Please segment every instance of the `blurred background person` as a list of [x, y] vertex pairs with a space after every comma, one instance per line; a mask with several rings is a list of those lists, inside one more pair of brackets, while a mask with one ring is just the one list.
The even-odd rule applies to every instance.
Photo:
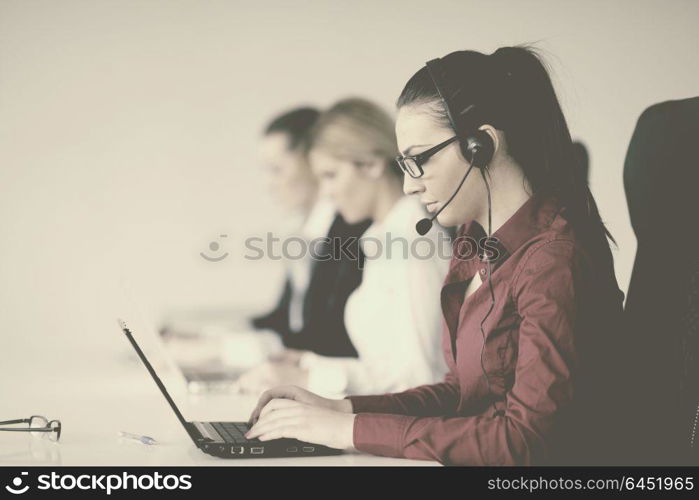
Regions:
[[381, 393], [440, 380], [446, 370], [440, 347], [440, 315], [439, 290], [447, 270], [450, 253], [444, 246], [449, 237], [437, 226], [422, 238], [416, 233], [415, 223], [426, 215], [418, 200], [403, 196], [402, 174], [395, 162], [397, 151], [393, 119], [380, 107], [364, 99], [353, 98], [340, 101], [321, 115], [313, 129], [308, 150], [308, 159], [320, 182], [321, 195], [328, 195], [348, 224], [370, 219], [374, 221], [363, 237], [360, 245], [366, 257], [362, 282], [349, 298], [345, 312], [345, 320], [350, 338], [358, 353], [358, 357], [328, 357], [309, 350], [292, 359], [270, 362], [244, 375], [238, 382], [241, 390], [255, 392], [281, 384], [297, 384], [323, 394]]
[[[279, 333], [286, 347], [295, 350], [305, 350], [328, 356], [356, 356], [356, 351], [348, 337], [343, 318], [345, 304], [349, 295], [361, 282], [362, 269], [358, 262], [345, 258], [319, 259], [307, 252], [300, 259], [287, 259], [287, 276], [282, 294], [275, 308], [268, 313], [252, 319], [254, 328], [269, 328]], [[360, 220], [348, 225], [328, 199], [319, 199], [317, 179], [312, 172], [305, 155], [308, 144], [309, 134], [319, 115], [318, 111], [312, 108], [300, 108], [286, 113], [273, 120], [266, 129], [261, 148], [263, 163], [270, 175], [270, 187], [273, 194], [289, 211], [297, 212], [301, 224], [293, 234], [308, 242], [318, 239], [321, 246], [309, 245], [309, 249], [324, 254], [331, 253], [332, 245], [347, 245], [356, 251], [356, 241], [370, 224], [371, 220]], [[287, 351], [281, 356], [287, 360], [294, 357], [293, 351]]]
[[[203, 382], [216, 384], [237, 378], [240, 368], [241, 357], [256, 358], [260, 352], [272, 352], [276, 359], [295, 359], [295, 352], [307, 351], [326, 356], [356, 357], [356, 352], [348, 336], [344, 323], [344, 307], [349, 295], [360, 283], [362, 270], [359, 262], [344, 258], [319, 260], [307, 252], [299, 258], [287, 258], [284, 284], [275, 307], [267, 313], [249, 319], [248, 329], [269, 330], [277, 333], [285, 349], [279, 352], [274, 343], [267, 342], [255, 350], [249, 346], [258, 339], [243, 335], [246, 327], [235, 327], [236, 332], [214, 327], [208, 329], [220, 335], [191, 335], [183, 342], [177, 342], [176, 326], [167, 326], [161, 331], [168, 340], [170, 353], [176, 358], [191, 386], [201, 388]], [[309, 242], [324, 238], [336, 245], [345, 245], [356, 252], [358, 238], [370, 224], [369, 220], [347, 224], [329, 200], [318, 198], [318, 183], [305, 157], [309, 133], [321, 113], [314, 108], [298, 107], [276, 117], [266, 126], [260, 146], [262, 167], [266, 170], [271, 194], [289, 216], [283, 221], [288, 230], [279, 236], [300, 238], [309, 244], [307, 248], [316, 248]], [[333, 251], [327, 242], [320, 241], [319, 252]], [[237, 366], [225, 367], [226, 362]]]

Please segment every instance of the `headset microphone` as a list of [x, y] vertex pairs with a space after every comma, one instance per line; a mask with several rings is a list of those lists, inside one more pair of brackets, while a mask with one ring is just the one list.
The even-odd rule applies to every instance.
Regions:
[[427, 234], [431, 228], [433, 224], [433, 218], [423, 218], [417, 222], [415, 228], [417, 232], [420, 236]]
[[428, 218], [423, 218], [417, 222], [415, 228], [418, 234], [423, 235], [427, 234], [431, 228], [433, 224], [433, 222], [437, 217], [446, 207], [453, 199], [459, 191], [470, 173], [475, 163], [471, 163], [466, 173], [459, 184], [455, 191], [447, 201], [432, 217]]

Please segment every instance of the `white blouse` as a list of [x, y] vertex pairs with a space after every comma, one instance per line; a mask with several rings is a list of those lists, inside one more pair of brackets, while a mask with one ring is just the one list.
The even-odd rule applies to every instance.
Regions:
[[301, 359], [301, 366], [308, 370], [308, 390], [327, 396], [336, 396], [346, 394], [377, 394], [400, 391], [420, 385], [441, 381], [447, 369], [441, 348], [441, 320], [440, 291], [451, 258], [451, 245], [444, 230], [436, 224], [425, 236], [418, 235], [415, 229], [416, 222], [427, 215], [417, 199], [405, 196], [398, 200], [382, 222], [371, 225], [360, 240], [366, 258], [361, 285], [349, 296], [345, 310], [345, 323], [350, 338], [358, 353], [358, 358], [326, 357], [307, 352]]

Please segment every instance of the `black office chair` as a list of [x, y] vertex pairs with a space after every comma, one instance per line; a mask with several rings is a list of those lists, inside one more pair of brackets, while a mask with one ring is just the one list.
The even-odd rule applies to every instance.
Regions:
[[688, 463], [699, 464], [699, 257], [694, 260], [689, 276], [688, 297], [686, 320], [686, 327], [681, 341], [681, 345], [684, 358], [681, 391], [681, 401], [684, 421], [688, 422], [685, 429], [688, 443], [687, 456]]
[[699, 97], [653, 105], [642, 113], [630, 142], [624, 167], [624, 182], [632, 225], [638, 241], [637, 251], [625, 307], [628, 362], [629, 406], [627, 417], [630, 433], [629, 458], [637, 463], [653, 465], [697, 463], [698, 433], [696, 418], [699, 401], [699, 350], [697, 330], [698, 317], [699, 227], [696, 217], [699, 212], [699, 162], [695, 145], [699, 135]]

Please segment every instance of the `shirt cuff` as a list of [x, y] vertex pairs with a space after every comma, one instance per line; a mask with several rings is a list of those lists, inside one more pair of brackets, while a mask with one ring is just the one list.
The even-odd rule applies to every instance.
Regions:
[[403, 442], [406, 429], [417, 417], [377, 413], [358, 413], [355, 418], [353, 432], [353, 443], [355, 448], [361, 452], [388, 457], [400, 458], [404, 456], [403, 451], [404, 447]]
[[352, 405], [352, 413], [399, 413], [395, 409], [390, 395], [363, 395], [361, 396], [347, 396], [346, 399], [349, 399]]

